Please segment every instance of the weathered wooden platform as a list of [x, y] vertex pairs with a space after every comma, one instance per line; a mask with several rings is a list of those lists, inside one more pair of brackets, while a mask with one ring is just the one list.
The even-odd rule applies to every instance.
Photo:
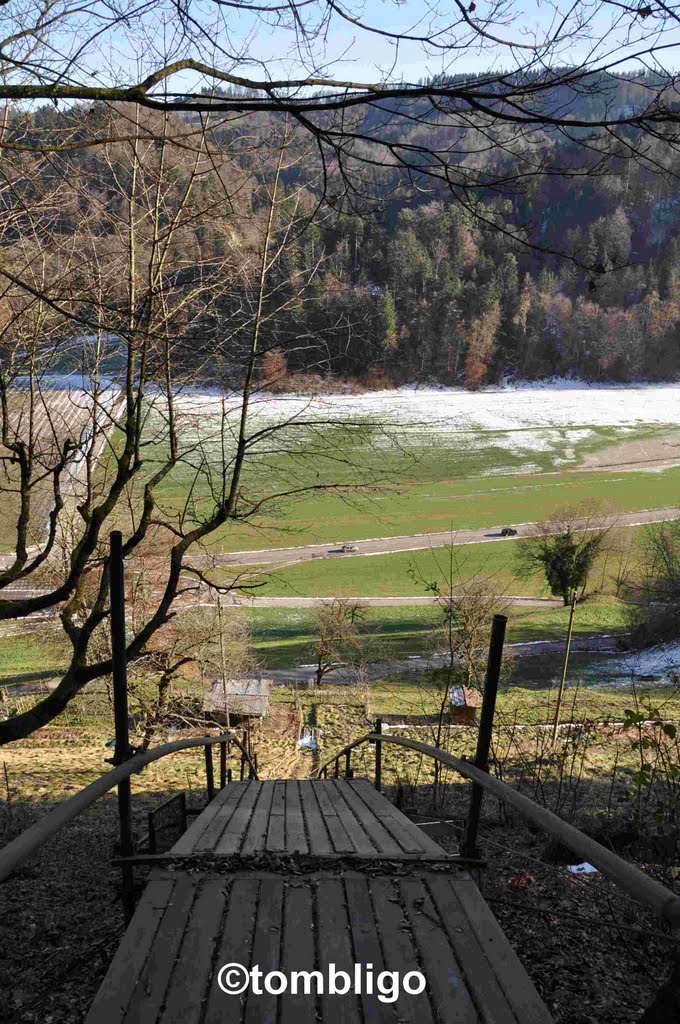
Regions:
[[254, 855], [258, 853], [305, 854], [312, 856], [383, 858], [447, 858], [446, 852], [364, 780], [344, 781], [336, 780], [292, 781], [255, 781], [231, 783], [218, 794], [171, 850], [173, 854], [214, 853], [218, 855]]
[[[88, 1024], [325, 1024], [550, 1024], [551, 1017], [470, 876], [367, 783], [329, 780], [322, 782], [230, 783], [200, 815], [170, 853], [189, 857], [176, 867], [158, 868], [153, 874], [87, 1018]], [[268, 971], [320, 971], [325, 975], [330, 964], [353, 975], [355, 964], [372, 965], [372, 973], [421, 971], [428, 982], [423, 994], [401, 994], [395, 1002], [382, 1002], [376, 993], [253, 994], [227, 995], [218, 986], [219, 968], [231, 962]], [[285, 856], [280, 870], [256, 870], [265, 852], [289, 854], [300, 863], [294, 872]], [[246, 870], [252, 854], [254, 870]], [[305, 868], [315, 856], [323, 859]]]

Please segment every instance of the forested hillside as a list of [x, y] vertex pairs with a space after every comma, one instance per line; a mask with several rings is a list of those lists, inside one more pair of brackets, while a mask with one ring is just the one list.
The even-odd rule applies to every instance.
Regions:
[[[363, 197], [348, 189], [340, 172], [318, 166], [312, 147], [285, 169], [282, 181], [296, 196], [294, 231], [284, 211], [275, 226], [283, 247], [270, 272], [269, 313], [263, 324], [264, 381], [279, 388], [354, 378], [371, 387], [427, 380], [476, 388], [504, 377], [539, 378], [560, 374], [596, 380], [672, 379], [680, 369], [680, 219], [676, 197], [678, 187], [665, 142], [665, 174], [658, 174], [654, 140], [646, 142], [643, 157], [631, 127], [598, 172], [597, 148], [587, 175], [576, 153], [587, 139], [587, 129], [574, 129], [574, 155], [564, 133], [532, 136], [532, 167], [540, 159], [542, 174], [527, 173], [523, 142], [509, 128], [471, 148], [469, 131], [457, 167], [473, 166], [477, 187], [472, 192], [440, 188], [425, 180], [406, 192], [389, 165], [374, 168]], [[201, 208], [194, 231], [183, 231], [182, 271], [173, 278], [174, 289], [194, 288], [205, 268], [220, 266], [220, 296], [210, 295], [211, 315], [202, 315], [195, 302], [177, 341], [190, 360], [217, 348], [228, 367], [241, 323], [251, 305], [256, 260], [250, 269], [242, 254], [254, 251], [267, 213], [253, 196], [275, 161], [254, 163], [238, 123], [222, 123], [209, 130], [210, 144], [222, 157], [203, 170], [190, 200]], [[48, 158], [18, 153], [6, 159], [5, 175], [14, 178], [13, 201], [50, 208], [49, 231], [58, 236], [52, 271], [58, 275], [65, 243], [87, 231], [87, 246], [104, 258], [120, 223], [120, 200], [128, 173], [125, 144], [80, 149], [74, 141], [85, 122], [88, 131], [125, 113], [79, 105], [61, 113], [51, 106], [15, 117], [11, 138], [21, 147], [53, 133], [55, 144], [68, 137], [69, 148]], [[623, 77], [550, 102], [568, 105], [577, 119], [619, 110], [625, 114], [644, 104], [649, 75]], [[179, 203], [194, 155], [178, 147], [161, 171], [168, 218]], [[20, 213], [4, 241], [6, 266], [29, 246]], [[441, 114], [430, 145], [456, 147], [455, 131]], [[402, 116], [398, 129], [415, 146], [423, 126]], [[138, 129], [157, 139], [161, 119], [146, 111]], [[181, 114], [171, 130], [190, 133], [197, 116]], [[234, 198], [226, 210], [217, 205], [227, 178]], [[205, 215], [214, 199], [216, 214], [206, 229]], [[224, 267], [234, 267], [233, 279], [225, 288]], [[58, 196], [49, 182], [60, 177]]]

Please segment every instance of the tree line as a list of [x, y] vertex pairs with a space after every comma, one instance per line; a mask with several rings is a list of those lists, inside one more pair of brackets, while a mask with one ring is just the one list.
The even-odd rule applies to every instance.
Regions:
[[[476, 388], [503, 378], [533, 379], [564, 375], [593, 380], [673, 379], [680, 368], [680, 224], [671, 178], [651, 175], [644, 163], [621, 159], [607, 164], [607, 173], [571, 178], [547, 173], [530, 186], [506, 198], [490, 183], [472, 210], [448, 192], [391, 189], [391, 174], [375, 175], [373, 204], [332, 195], [313, 148], [292, 137], [289, 145], [305, 158], [291, 161], [282, 177], [281, 192], [296, 207], [294, 233], [284, 211], [276, 229], [287, 250], [273, 267], [265, 307], [277, 313], [264, 324], [260, 351], [266, 362], [261, 381], [275, 388], [336, 385], [345, 378], [370, 386], [392, 386], [415, 380]], [[195, 369], [203, 354], [211, 355], [204, 379], [209, 383], [225, 322], [235, 327], [250, 316], [251, 279], [244, 280], [241, 255], [261, 232], [266, 210], [258, 185], [273, 168], [256, 161], [236, 128], [221, 123], [196, 125], [189, 115], [133, 114], [147, 149], [169, 134], [185, 141], [167, 157], [162, 180], [166, 224], [183, 203], [188, 181], [196, 177], [191, 151], [197, 137], [207, 140], [199, 177], [191, 189], [192, 216], [175, 242], [182, 249], [171, 285], [175, 294], [191, 295], [207, 264], [231, 268], [210, 297], [211, 315], [192, 316], [177, 325], [175, 343]], [[65, 250], [95, 253], [105, 260], [117, 232], [130, 171], [123, 141], [102, 146], [71, 146], [62, 152], [5, 154], [6, 169], [28, 212], [38, 203], [52, 207], [46, 274], [61, 275]], [[114, 108], [96, 104], [60, 113], [52, 107], [14, 113], [6, 135], [17, 146], [75, 139], [83, 131], [125, 136], [132, 114], [124, 104]], [[35, 215], [18, 212], [2, 243], [7, 264], [19, 248], [39, 247], [44, 261], [45, 240], [30, 233]], [[566, 139], [552, 140], [551, 163], [564, 166], [570, 158]], [[620, 82], [618, 102], [630, 98], [631, 81]], [[498, 152], [484, 153], [489, 180]], [[506, 164], [522, 168], [518, 154], [505, 154]], [[231, 193], [228, 212], [222, 207], [226, 179]], [[233, 344], [220, 365], [233, 364]]]

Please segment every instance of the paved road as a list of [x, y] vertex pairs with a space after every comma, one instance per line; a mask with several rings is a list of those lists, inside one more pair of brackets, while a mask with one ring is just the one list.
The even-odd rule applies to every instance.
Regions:
[[[216, 555], [210, 560], [221, 566], [236, 565], [284, 565], [319, 558], [342, 558], [360, 555], [366, 556], [441, 547], [451, 543], [452, 537], [455, 545], [464, 545], [490, 541], [502, 541], [506, 543], [523, 537], [536, 536], [537, 522], [510, 524], [517, 532], [517, 537], [503, 538], [500, 534], [501, 526], [469, 530], [461, 530], [392, 537], [382, 537], [352, 541], [339, 541], [293, 547], [233, 552]], [[574, 526], [598, 528], [602, 525], [628, 527], [680, 519], [680, 506], [623, 513], [599, 518], [595, 527], [592, 520], [574, 520]], [[352, 544], [357, 550], [343, 554], [340, 550], [343, 544]]]

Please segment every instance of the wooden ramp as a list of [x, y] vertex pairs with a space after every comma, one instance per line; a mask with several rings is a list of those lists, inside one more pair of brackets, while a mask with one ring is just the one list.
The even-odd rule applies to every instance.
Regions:
[[[471, 878], [448, 860], [447, 854], [364, 781], [230, 783], [200, 815], [170, 853], [183, 859], [155, 870], [88, 1015], [86, 1024], [322, 1024], [549, 1024], [552, 1019]], [[319, 971], [326, 981], [331, 963], [354, 978], [359, 964], [362, 993], [330, 994], [325, 991], [297, 992], [227, 995], [217, 983], [221, 966], [232, 963], [285, 973]], [[401, 993], [394, 1002], [381, 1001], [375, 981], [371, 992], [366, 976], [398, 971], [399, 978], [416, 969], [428, 982], [422, 994]]]

